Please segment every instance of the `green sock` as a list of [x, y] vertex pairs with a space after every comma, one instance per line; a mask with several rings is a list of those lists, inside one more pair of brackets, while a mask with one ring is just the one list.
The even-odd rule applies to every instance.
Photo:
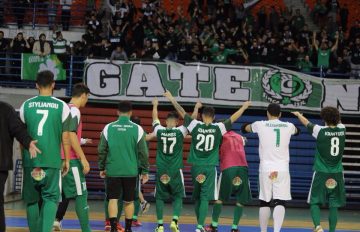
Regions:
[[239, 222], [243, 214], [243, 207], [238, 205], [236, 205], [234, 211], [234, 216], [233, 220], [232, 229], [237, 229]]
[[27, 204], [27, 209], [26, 207], [27, 215], [27, 219], [30, 232], [36, 232], [38, 231], [39, 221], [40, 216], [39, 215], [39, 207], [38, 202], [31, 204]]
[[41, 231], [52, 231], [53, 225], [53, 223], [55, 219], [57, 208], [57, 203], [45, 199], [44, 198], [43, 203], [40, 213], [41, 229]]
[[105, 196], [104, 202], [104, 206], [105, 220], [109, 220], [108, 206], [109, 202]]
[[200, 204], [200, 200], [196, 200], [195, 203], [195, 207], [194, 205], [195, 211], [195, 212], [197, 220], [199, 219], [199, 212]]
[[178, 219], [181, 213], [183, 203], [183, 199], [180, 197], [176, 198], [175, 198], [173, 202], [173, 219], [179, 220]]
[[139, 213], [140, 207], [140, 200], [138, 199], [134, 201], [134, 216], [136, 216], [137, 217]]
[[336, 227], [337, 223], [338, 213], [338, 208], [330, 208], [329, 211], [329, 232], [335, 232]]
[[207, 200], [200, 200], [199, 214], [198, 223], [198, 229], [200, 225], [201, 229], [204, 225], [205, 221], [208, 211], [209, 201]]
[[121, 197], [118, 201], [118, 208], [117, 221], [119, 221], [121, 217], [123, 209], [124, 204], [122, 200], [122, 199]]
[[160, 223], [158, 222], [163, 220], [163, 213], [164, 205], [164, 201], [160, 199], [156, 199], [156, 212], [158, 223], [158, 224], [162, 224], [164, 223]]
[[315, 228], [320, 225], [320, 219], [321, 215], [320, 213], [320, 209], [319, 205], [312, 205], [310, 206], [311, 216], [313, 221], [314, 227]]
[[222, 209], [222, 204], [220, 203], [216, 203], [213, 205], [212, 218], [212, 226], [214, 227], [218, 227], [218, 222]]
[[91, 232], [91, 229], [89, 223], [89, 207], [87, 201], [87, 194], [83, 195], [81, 195], [76, 197], [75, 202], [75, 207], [76, 213], [78, 217], [80, 224], [82, 232]]

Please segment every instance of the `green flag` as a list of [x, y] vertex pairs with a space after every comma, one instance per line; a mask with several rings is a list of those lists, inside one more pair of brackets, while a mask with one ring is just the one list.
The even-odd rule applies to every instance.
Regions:
[[51, 71], [54, 75], [54, 79], [58, 81], [59, 80], [66, 80], [66, 71], [63, 67], [63, 65], [56, 55], [50, 55], [43, 57], [37, 55], [31, 54], [27, 54], [23, 53], [22, 56], [21, 79], [26, 80], [36, 80], [36, 76], [38, 72], [42, 71], [47, 70]]

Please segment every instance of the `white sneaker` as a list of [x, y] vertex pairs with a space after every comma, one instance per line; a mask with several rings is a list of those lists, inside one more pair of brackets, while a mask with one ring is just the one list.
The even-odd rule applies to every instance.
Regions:
[[61, 224], [61, 222], [60, 222], [56, 220], [55, 220], [53, 224], [53, 230], [56, 231], [62, 231]]
[[319, 225], [320, 226], [317, 226], [314, 230], [314, 232], [324, 232], [323, 228]]

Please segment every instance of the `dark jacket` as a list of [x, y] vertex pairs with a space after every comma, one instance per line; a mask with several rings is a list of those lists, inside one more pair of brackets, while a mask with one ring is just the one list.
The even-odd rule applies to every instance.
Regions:
[[13, 144], [14, 136], [27, 150], [29, 147], [29, 145], [32, 139], [28, 134], [25, 125], [21, 121], [19, 117], [16, 112], [12, 106], [4, 102], [0, 101], [0, 171], [5, 171], [13, 169]]

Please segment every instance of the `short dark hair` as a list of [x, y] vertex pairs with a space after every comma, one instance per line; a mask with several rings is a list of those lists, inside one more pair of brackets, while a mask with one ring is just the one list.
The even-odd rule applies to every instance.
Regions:
[[215, 114], [215, 109], [213, 107], [207, 106], [203, 108], [202, 113], [205, 117], [206, 116], [214, 118]]
[[47, 70], [46, 70], [39, 72], [37, 75], [36, 82], [39, 87], [49, 87], [53, 82], [54, 84], [54, 75], [51, 71]]
[[4, 34], [4, 32], [2, 31], [0, 31], [1, 34]]
[[340, 113], [338, 109], [334, 107], [327, 106], [322, 109], [320, 115], [323, 120], [324, 120], [327, 125], [335, 125], [339, 124], [340, 120], [341, 120]]
[[83, 94], [86, 93], [84, 94], [88, 94], [90, 93], [90, 89], [83, 83], [78, 83], [74, 85], [72, 89], [72, 97], [79, 97]]
[[133, 123], [135, 123], [139, 125], [141, 124], [141, 119], [137, 116], [131, 116], [130, 119]]
[[169, 119], [179, 119], [179, 116], [177, 112], [173, 111], [168, 113], [166, 118]]
[[119, 112], [123, 113], [127, 113], [131, 111], [132, 111], [132, 103], [129, 101], [120, 101], [118, 107]]
[[267, 108], [267, 112], [272, 116], [277, 117], [279, 117], [281, 112], [281, 106], [279, 104], [275, 103], [270, 103], [272, 104], [269, 104]]

